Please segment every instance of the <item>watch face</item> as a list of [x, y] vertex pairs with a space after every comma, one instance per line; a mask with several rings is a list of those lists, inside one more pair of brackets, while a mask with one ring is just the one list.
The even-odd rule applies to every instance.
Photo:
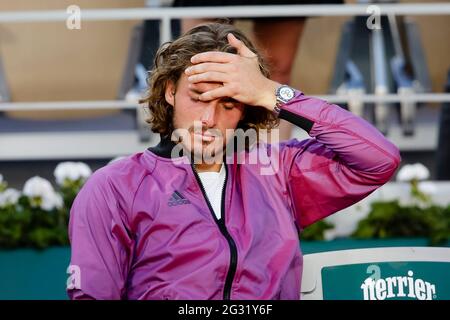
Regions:
[[283, 87], [281, 87], [279, 92], [280, 98], [284, 100], [284, 101], [288, 101], [292, 99], [294, 96], [294, 91], [292, 88], [285, 86]]

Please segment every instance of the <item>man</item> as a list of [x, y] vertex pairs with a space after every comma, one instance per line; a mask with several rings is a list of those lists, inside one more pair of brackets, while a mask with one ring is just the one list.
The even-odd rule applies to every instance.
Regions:
[[[175, 41], [162, 46], [157, 53], [146, 100], [151, 111], [150, 123], [153, 131], [161, 134], [161, 141], [157, 146], [102, 168], [91, 177], [77, 197], [72, 208], [69, 231], [72, 247], [71, 270], [77, 270], [79, 282], [69, 287], [69, 297], [76, 299], [299, 299], [302, 264], [298, 233], [312, 223], [357, 202], [388, 181], [398, 166], [400, 159], [398, 149], [368, 123], [335, 105], [305, 95], [301, 92], [270, 80], [263, 61], [248, 39], [233, 26], [212, 23], [196, 27]], [[276, 124], [277, 118], [283, 118], [305, 129], [312, 138], [301, 142], [294, 140], [274, 146], [264, 144], [259, 135]], [[237, 128], [245, 132], [253, 130], [258, 133], [256, 143], [234, 144], [237, 135], [230, 134]]]

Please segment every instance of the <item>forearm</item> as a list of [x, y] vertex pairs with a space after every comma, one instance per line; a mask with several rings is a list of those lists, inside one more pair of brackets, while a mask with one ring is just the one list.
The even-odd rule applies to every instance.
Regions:
[[340, 161], [350, 168], [356, 170], [360, 170], [366, 172], [388, 172], [394, 170], [400, 161], [399, 149], [389, 141], [371, 124], [336, 105], [330, 104], [325, 101], [312, 97], [305, 96], [298, 91], [294, 99], [282, 107], [279, 117], [301, 127], [320, 143], [330, 149], [338, 156]]

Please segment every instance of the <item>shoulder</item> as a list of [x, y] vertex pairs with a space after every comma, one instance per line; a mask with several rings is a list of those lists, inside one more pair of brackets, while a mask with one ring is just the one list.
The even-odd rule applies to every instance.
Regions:
[[149, 168], [145, 166], [141, 158], [144, 153], [137, 153], [113, 162], [95, 171], [85, 184], [79, 194], [81, 196], [111, 203], [115, 203], [120, 202], [120, 206], [123, 208], [131, 209], [133, 198], [143, 180], [151, 174]]
[[116, 185], [121, 184], [133, 185], [144, 176], [150, 172], [142, 165], [140, 159], [143, 153], [138, 153], [123, 158], [110, 163], [103, 167], [95, 171], [91, 178], [93, 180], [97, 183], [111, 182]]

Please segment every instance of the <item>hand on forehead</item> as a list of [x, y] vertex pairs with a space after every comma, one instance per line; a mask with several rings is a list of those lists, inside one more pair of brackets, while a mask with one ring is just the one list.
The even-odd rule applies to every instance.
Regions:
[[196, 100], [205, 101], [211, 101], [217, 99], [225, 99], [230, 98], [245, 105], [260, 106], [270, 109], [274, 104], [273, 99], [275, 88], [277, 84], [264, 76], [261, 71], [259, 61], [257, 55], [248, 49], [243, 42], [239, 40], [230, 33], [228, 36], [228, 40], [231, 45], [236, 48], [237, 54], [213, 51], [205, 52], [194, 55], [191, 59], [192, 65], [185, 69], [184, 75], [187, 76], [189, 90], [192, 98]]
[[197, 83], [189, 83], [188, 86], [190, 92], [194, 94], [198, 94], [199, 95], [203, 93], [220, 87], [223, 86], [223, 83], [215, 82], [201, 82]]

